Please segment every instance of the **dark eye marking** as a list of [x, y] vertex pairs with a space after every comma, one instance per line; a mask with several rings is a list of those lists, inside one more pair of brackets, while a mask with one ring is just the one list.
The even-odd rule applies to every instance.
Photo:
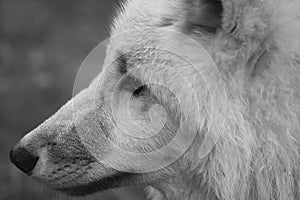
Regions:
[[117, 59], [117, 61], [116, 59], [118, 65], [118, 69], [121, 74], [122, 75], [127, 73], [127, 59], [125, 55], [120, 55]]
[[121, 85], [125, 88], [131, 90], [133, 96], [137, 98], [143, 96], [147, 96], [145, 95], [149, 94], [149, 87], [148, 89], [147, 85], [143, 85], [141, 80], [138, 79], [129, 74], [128, 73], [128, 55], [124, 54], [118, 54], [120, 55], [116, 60], [117, 64], [117, 68], [119, 72], [122, 76], [126, 74], [126, 76], [124, 76], [124, 80]]
[[143, 85], [141, 86], [134, 91], [133, 94], [134, 97], [139, 97], [143, 95], [147, 94], [148, 89], [146, 85]]

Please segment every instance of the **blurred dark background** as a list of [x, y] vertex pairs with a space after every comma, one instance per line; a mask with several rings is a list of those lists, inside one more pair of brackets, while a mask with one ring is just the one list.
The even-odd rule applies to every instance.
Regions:
[[[27, 178], [9, 163], [8, 156], [9, 149], [24, 135], [52, 114], [72, 96], [72, 90], [77, 70], [84, 59], [92, 49], [109, 35], [109, 26], [118, 6], [118, 0], [0, 0], [0, 200], [10, 199], [15, 200], [29, 200], [41, 199], [45, 200], [56, 199], [67, 199], [67, 197], [57, 195], [47, 191], [43, 187]], [[135, 189], [129, 188], [85, 198], [86, 199], [129, 200], [139, 200], [144, 198]]]

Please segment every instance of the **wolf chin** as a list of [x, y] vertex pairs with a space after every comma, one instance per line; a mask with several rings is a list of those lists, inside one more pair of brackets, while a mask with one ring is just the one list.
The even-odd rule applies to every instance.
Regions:
[[[296, 200], [300, 199], [300, 38], [300, 2], [295, 0], [130, 0], [123, 3], [111, 29], [111, 35], [123, 35], [119, 37], [111, 37], [107, 48], [106, 67], [88, 87], [63, 106], [58, 112], [23, 138], [9, 153], [13, 163], [32, 178], [42, 182], [55, 190], [74, 196], [86, 195], [117, 187], [132, 186], [144, 186], [150, 199], [189, 200]], [[182, 150], [182, 143], [172, 144], [172, 138], [179, 134], [183, 143], [193, 135], [191, 142], [186, 149]], [[154, 157], [147, 157], [151, 152], [162, 151]], [[168, 145], [172, 146], [167, 153], [161, 150]], [[204, 47], [206, 54], [197, 50], [198, 46]], [[164, 51], [170, 48], [177, 52]]]

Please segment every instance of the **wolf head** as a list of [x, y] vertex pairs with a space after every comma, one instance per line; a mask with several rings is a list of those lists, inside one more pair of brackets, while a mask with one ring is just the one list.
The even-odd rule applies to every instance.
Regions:
[[112, 188], [134, 185], [146, 186], [154, 199], [249, 199], [297, 199], [299, 187], [300, 97], [300, 56], [300, 21], [298, 16], [300, 4], [295, 1], [233, 0], [136, 0], [123, 3], [121, 11], [113, 24], [105, 61], [105, 67], [88, 88], [79, 93], [50, 118], [23, 138], [12, 150], [10, 154], [12, 162], [31, 177], [40, 181], [54, 189], [75, 196], [85, 195]]

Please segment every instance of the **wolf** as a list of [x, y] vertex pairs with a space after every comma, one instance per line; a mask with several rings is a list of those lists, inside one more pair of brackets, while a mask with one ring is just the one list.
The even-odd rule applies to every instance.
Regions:
[[103, 70], [91, 83], [89, 87], [85, 89], [68, 102], [55, 114], [20, 140], [10, 153], [10, 159], [16, 166], [31, 177], [60, 192], [74, 196], [82, 196], [114, 188], [128, 186], [143, 186], [151, 199], [186, 200], [295, 200], [300, 199], [300, 11], [300, 2], [295, 0], [129, 0], [123, 3], [113, 23]]

